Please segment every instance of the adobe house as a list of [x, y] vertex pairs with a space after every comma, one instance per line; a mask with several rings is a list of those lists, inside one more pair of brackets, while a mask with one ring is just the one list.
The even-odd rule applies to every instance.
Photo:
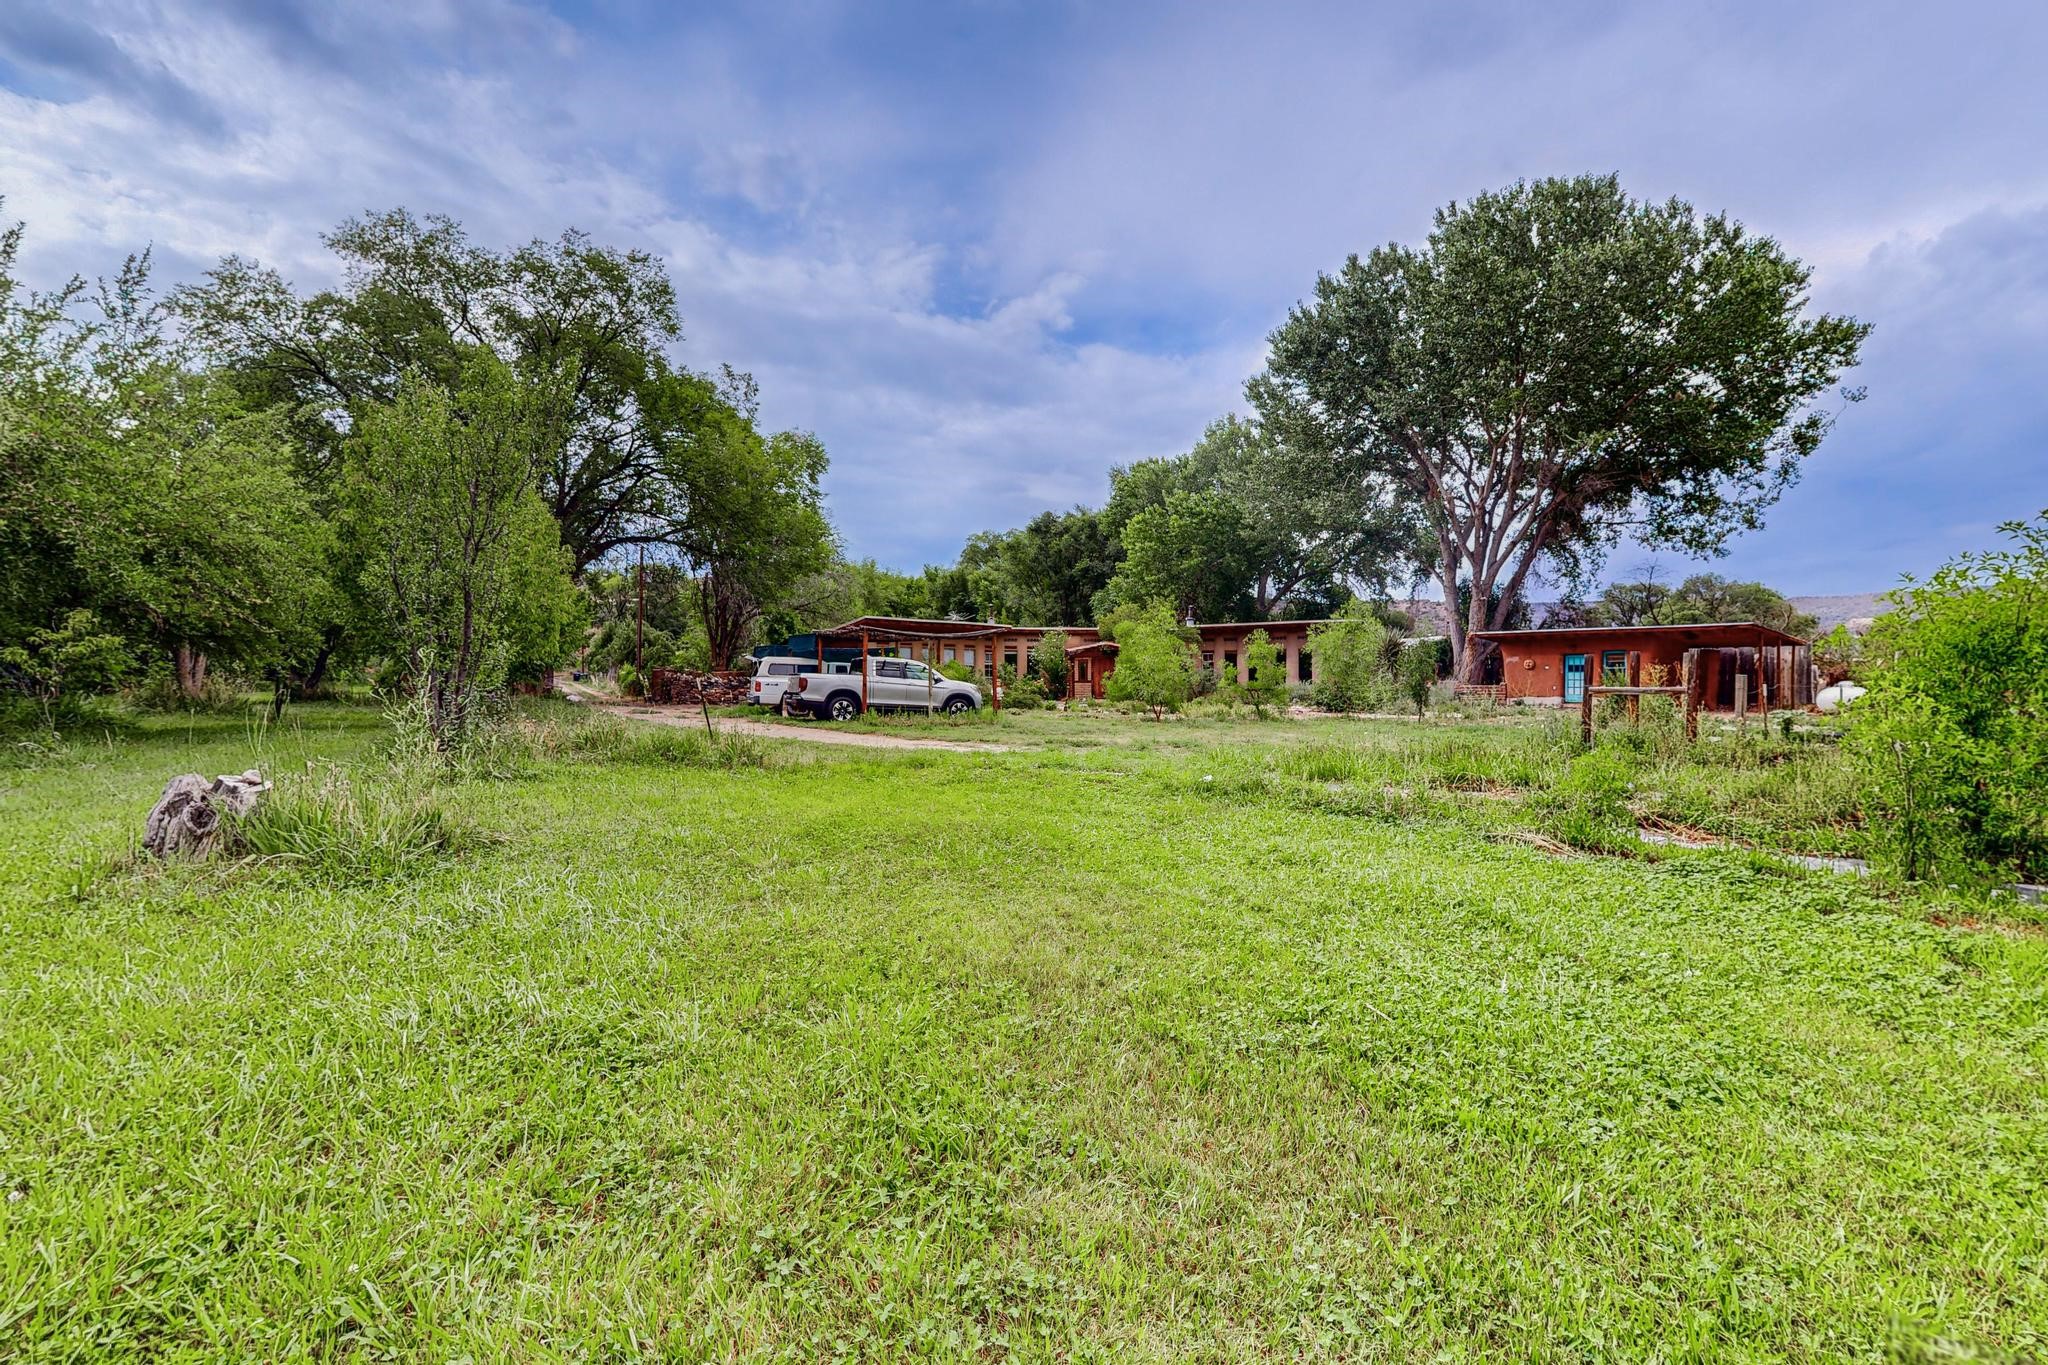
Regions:
[[[1114, 646], [1102, 641], [1094, 627], [1023, 626], [1003, 623], [867, 616], [818, 633], [850, 658], [858, 654], [858, 643], [865, 637], [872, 653], [961, 664], [986, 678], [1001, 664], [1026, 672], [1032, 650], [1043, 636], [1058, 629], [1066, 634], [1069, 660], [1069, 696], [1102, 697], [1104, 680], [1114, 668]], [[1240, 681], [1249, 681], [1249, 660], [1243, 645], [1252, 632], [1263, 629], [1282, 656], [1288, 681], [1308, 683], [1315, 677], [1307, 636], [1319, 620], [1196, 623], [1203, 666], [1221, 673], [1235, 672]], [[754, 651], [809, 654], [816, 648], [816, 637], [806, 636]], [[848, 641], [857, 647], [845, 652]]]
[[1498, 650], [1498, 677], [1504, 700], [1557, 705], [1579, 705], [1589, 680], [1617, 685], [1626, 682], [1631, 652], [1639, 656], [1640, 682], [1647, 685], [1660, 676], [1662, 685], [1680, 685], [1690, 655], [1701, 710], [1733, 711], [1737, 677], [1747, 678], [1747, 705], [1758, 710], [1811, 705], [1816, 688], [1809, 642], [1785, 632], [1753, 622], [1699, 624], [1561, 628], [1475, 632], [1468, 639]]

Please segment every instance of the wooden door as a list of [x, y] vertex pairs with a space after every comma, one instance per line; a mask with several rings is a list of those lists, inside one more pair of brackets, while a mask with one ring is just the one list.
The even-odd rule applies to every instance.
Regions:
[[1568, 704], [1580, 704], [1584, 699], [1584, 691], [1587, 680], [1588, 655], [1581, 653], [1565, 655], [1563, 659], [1563, 701]]

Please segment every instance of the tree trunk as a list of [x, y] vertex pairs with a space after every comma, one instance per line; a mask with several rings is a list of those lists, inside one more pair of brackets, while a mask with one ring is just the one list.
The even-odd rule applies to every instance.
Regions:
[[298, 681], [295, 690], [300, 700], [316, 696], [323, 685], [325, 677], [338, 644], [339, 632], [331, 628], [326, 633], [309, 669]]
[[716, 571], [706, 572], [699, 584], [700, 609], [705, 625], [711, 664], [714, 670], [728, 668], [743, 646], [756, 614], [752, 600], [744, 588], [730, 583]]
[[[1459, 641], [1458, 675], [1460, 682], [1475, 683], [1481, 680], [1483, 648], [1470, 637], [1491, 627], [1489, 603], [1492, 593], [1492, 582], [1482, 585], [1475, 578]], [[1456, 617], [1456, 603], [1453, 597], [1451, 614]]]
[[207, 656], [188, 644], [180, 643], [173, 650], [174, 673], [180, 694], [188, 700], [196, 700], [201, 696], [205, 683], [208, 665]]

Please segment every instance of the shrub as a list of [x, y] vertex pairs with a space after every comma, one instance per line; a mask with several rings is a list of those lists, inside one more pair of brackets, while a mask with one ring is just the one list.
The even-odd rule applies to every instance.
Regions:
[[1867, 692], [1852, 713], [1847, 747], [1865, 782], [1872, 854], [1880, 863], [1909, 878], [1969, 880], [2011, 875], [2030, 881], [2048, 864], [2048, 511], [2031, 523], [2010, 523], [2002, 528], [2016, 543], [2015, 550], [1964, 556], [1896, 596], [1898, 608], [1880, 620], [1866, 641]]
[[958, 661], [948, 660], [935, 665], [939, 675], [954, 681], [965, 682], [977, 682], [977, 676], [973, 669]]
[[22, 644], [0, 648], [0, 684], [48, 705], [109, 690], [129, 669], [129, 649], [120, 636], [104, 631], [97, 616], [87, 609], [71, 610], [57, 629], [31, 631]]
[[1048, 698], [1044, 685], [1035, 678], [1027, 677], [1010, 683], [1003, 692], [1002, 703], [1005, 707], [1021, 710], [1038, 709], [1047, 704]]
[[1393, 679], [1387, 654], [1392, 639], [1386, 626], [1372, 613], [1369, 605], [1354, 601], [1333, 619], [1310, 630], [1309, 647], [1315, 660], [1316, 676], [1311, 695], [1313, 703], [1323, 709], [1337, 711], [1377, 710], [1392, 701]]

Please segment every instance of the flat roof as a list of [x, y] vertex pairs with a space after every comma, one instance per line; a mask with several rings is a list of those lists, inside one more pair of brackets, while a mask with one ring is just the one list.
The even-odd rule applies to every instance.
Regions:
[[1713, 635], [1727, 638], [1730, 644], [1745, 645], [1754, 643], [1761, 637], [1782, 644], [1808, 644], [1808, 640], [1773, 627], [1750, 621], [1746, 622], [1728, 622], [1610, 626], [1593, 625], [1470, 632], [1470, 638], [1485, 639], [1499, 643], [1534, 642], [1588, 635], [1665, 634]]
[[[1029, 625], [999, 622], [877, 616], [864, 616], [819, 632], [828, 635], [859, 634], [863, 629], [873, 633], [888, 631], [914, 634], [920, 638], [955, 635], [961, 636], [994, 633], [1094, 632], [1097, 627], [1076, 625]], [[1259, 620], [1197, 623], [1194, 628], [1200, 631], [1238, 630], [1310, 627], [1327, 623], [1326, 618], [1311, 619]]]
[[1000, 622], [875, 616], [864, 616], [820, 632], [829, 635], [891, 632], [913, 635], [921, 639], [950, 636], [972, 636], [999, 633], [1042, 633], [1058, 630], [1093, 630], [1093, 627], [1047, 626], [1018, 625]]

